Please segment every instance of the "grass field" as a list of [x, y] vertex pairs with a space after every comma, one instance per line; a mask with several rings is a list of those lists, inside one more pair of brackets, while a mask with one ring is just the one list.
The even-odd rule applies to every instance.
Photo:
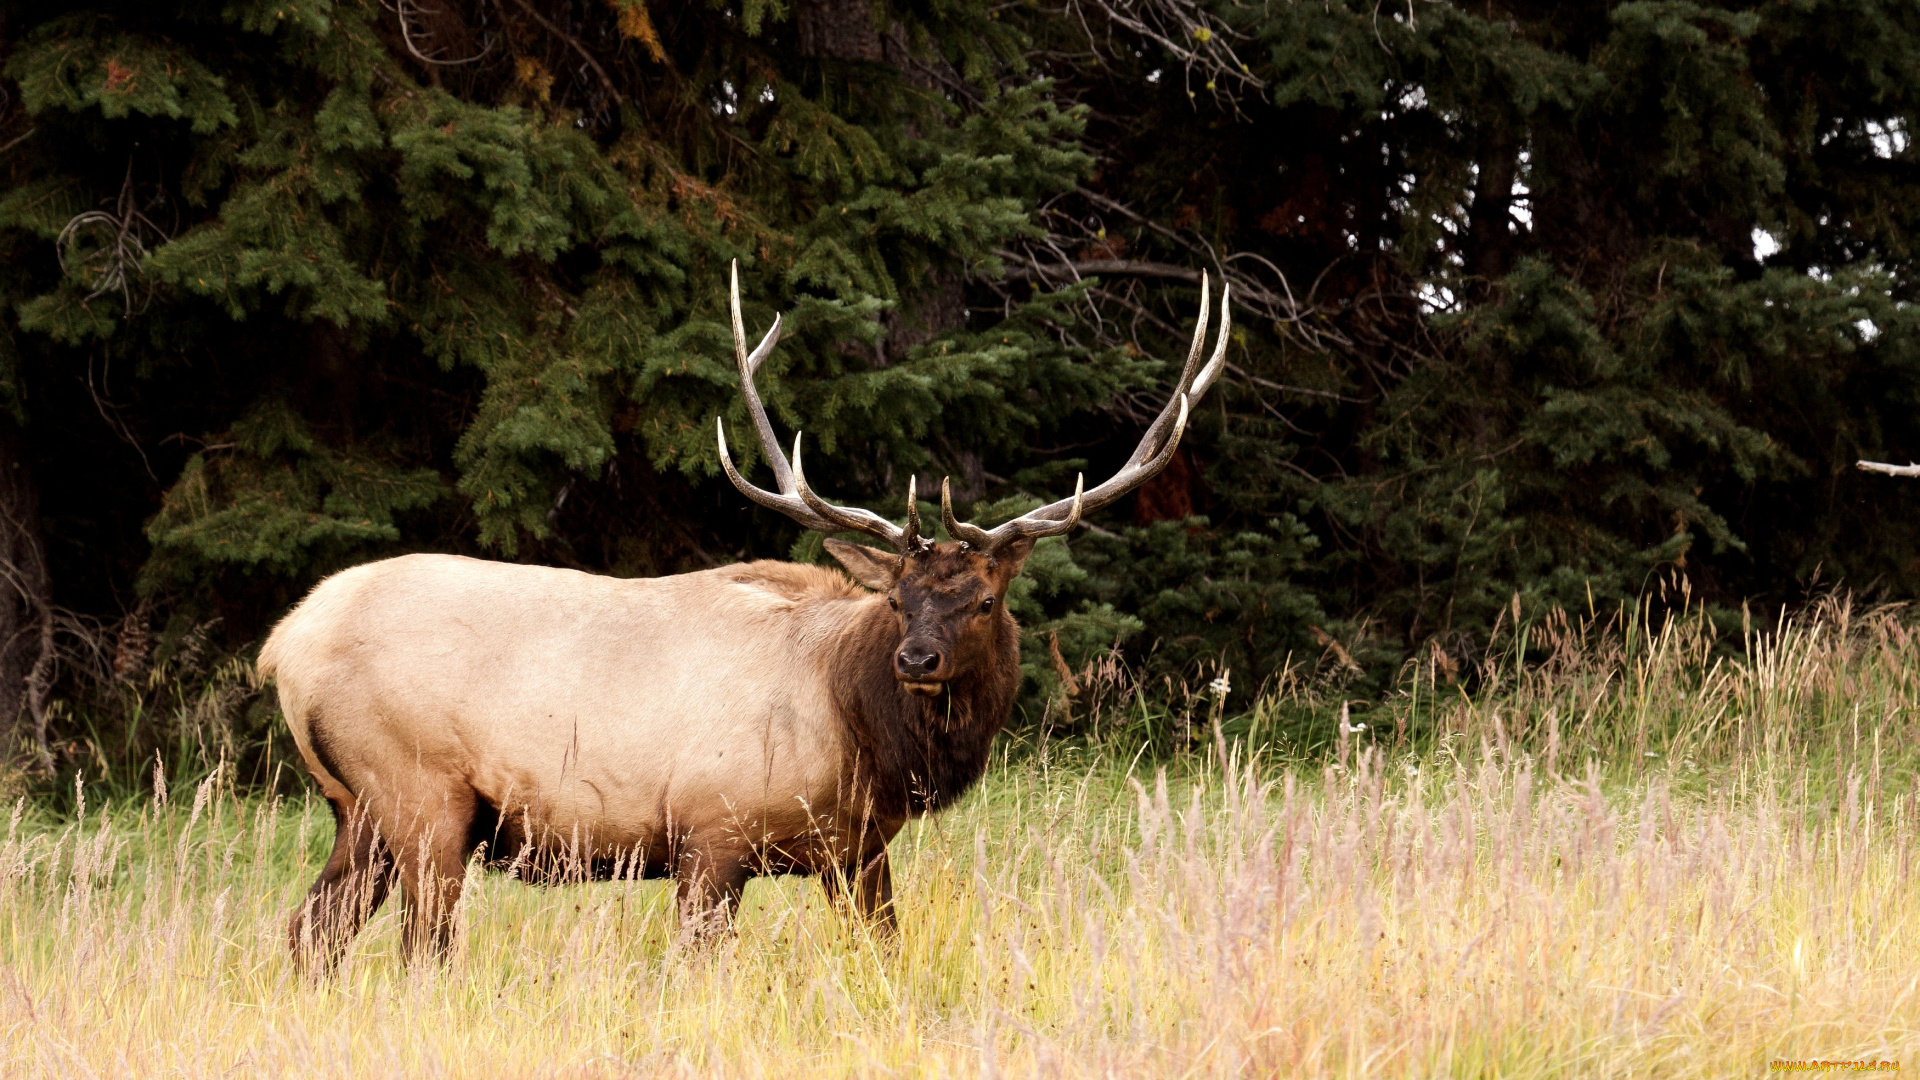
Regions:
[[1176, 729], [1154, 694], [1111, 679], [1068, 737], [1018, 743], [959, 810], [912, 826], [894, 843], [904, 936], [891, 948], [845, 927], [809, 881], [756, 881], [737, 937], [706, 949], [676, 945], [666, 884], [634, 881], [540, 890], [489, 874], [465, 894], [459, 952], [448, 966], [403, 967], [394, 911], [383, 912], [334, 979], [306, 982], [285, 955], [284, 921], [325, 857], [332, 821], [317, 801], [247, 799], [220, 783], [53, 815], [22, 802], [0, 846], [0, 1075], [35, 1076], [1545, 1076], [1729, 1076], [1768, 1073], [1770, 1060], [1880, 1060], [1920, 1069], [1920, 787], [1920, 639], [1891, 611], [1860, 613], [1830, 602], [1796, 622], [1718, 642], [1702, 618], [1584, 628], [1559, 617], [1531, 627], [1472, 700], [1423, 674], [1337, 731], [1340, 703], [1308, 680], [1284, 679], [1186, 751], [1144, 748], [1143, 733]]

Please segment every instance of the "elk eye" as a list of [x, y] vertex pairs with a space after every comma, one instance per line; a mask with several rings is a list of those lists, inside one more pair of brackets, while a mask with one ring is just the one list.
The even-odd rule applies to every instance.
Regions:
[[993, 597], [990, 596], [981, 601], [979, 611], [984, 614], [992, 611], [995, 602]]
[[888, 596], [888, 602], [891, 609], [897, 612], [900, 606], [897, 596]]

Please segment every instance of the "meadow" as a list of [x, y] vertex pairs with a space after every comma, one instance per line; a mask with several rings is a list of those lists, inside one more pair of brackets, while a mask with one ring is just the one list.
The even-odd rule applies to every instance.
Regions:
[[65, 805], [21, 800], [0, 843], [0, 1073], [8, 1077], [765, 1076], [1726, 1076], [1768, 1073], [1771, 1061], [1878, 1061], [1920, 1068], [1920, 741], [1920, 636], [1897, 609], [1857, 610], [1836, 598], [1774, 625], [1721, 634], [1697, 611], [1586, 622], [1559, 614], [1513, 631], [1468, 694], [1443, 676], [1443, 656], [1408, 668], [1398, 693], [1363, 708], [1303, 667], [1243, 698], [1134, 684], [1117, 665], [1088, 673], [1079, 700], [1036, 732], [1006, 740], [990, 777], [953, 812], [911, 825], [894, 843], [903, 935], [892, 945], [846, 925], [809, 880], [761, 880], [750, 885], [737, 936], [706, 947], [678, 942], [666, 883], [637, 881], [538, 889], [474, 869], [455, 957], [447, 965], [404, 966], [394, 909], [383, 910], [333, 978], [305, 979], [286, 956], [285, 921], [325, 857], [333, 823], [316, 798], [248, 796], [217, 770], [196, 785], [113, 796], [80, 786]]

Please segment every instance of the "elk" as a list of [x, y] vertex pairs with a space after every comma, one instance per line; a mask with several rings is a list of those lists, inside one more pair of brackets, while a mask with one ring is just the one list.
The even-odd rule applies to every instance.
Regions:
[[887, 547], [824, 541], [847, 575], [823, 567], [764, 560], [654, 579], [619, 579], [554, 568], [421, 553], [361, 565], [325, 579], [275, 627], [259, 654], [304, 762], [336, 816], [336, 841], [324, 868], [290, 923], [290, 944], [303, 967], [329, 969], [396, 882], [405, 894], [404, 947], [409, 956], [446, 953], [467, 861], [484, 847], [484, 863], [537, 883], [638, 876], [675, 878], [683, 935], [696, 938], [727, 925], [749, 878], [770, 873], [816, 874], [832, 898], [885, 934], [896, 927], [887, 844], [909, 819], [949, 806], [985, 772], [991, 742], [1009, 717], [1019, 678], [1017, 624], [1004, 605], [1007, 589], [1039, 538], [1062, 534], [1158, 473], [1177, 448], [1189, 413], [1223, 368], [1229, 326], [1224, 293], [1218, 344], [1204, 368], [1208, 284], [1187, 359], [1169, 401], [1115, 477], [988, 530], [956, 519], [944, 479], [939, 510], [950, 541], [938, 543], [924, 533], [911, 481], [904, 525], [820, 498], [805, 479], [798, 433], [790, 460], [776, 440], [753, 377], [780, 338], [780, 318], [748, 353], [734, 267], [730, 315], [742, 394], [778, 490], [755, 487], [733, 465], [723, 419], [717, 429], [722, 470], [745, 497], [822, 533], [862, 533]]

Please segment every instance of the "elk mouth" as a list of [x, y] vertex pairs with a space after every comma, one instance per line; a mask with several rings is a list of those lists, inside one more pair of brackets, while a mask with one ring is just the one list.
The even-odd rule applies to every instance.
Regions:
[[904, 690], [917, 696], [928, 697], [937, 696], [946, 686], [945, 680], [927, 680], [921, 679], [911, 680], [903, 678], [898, 681]]

